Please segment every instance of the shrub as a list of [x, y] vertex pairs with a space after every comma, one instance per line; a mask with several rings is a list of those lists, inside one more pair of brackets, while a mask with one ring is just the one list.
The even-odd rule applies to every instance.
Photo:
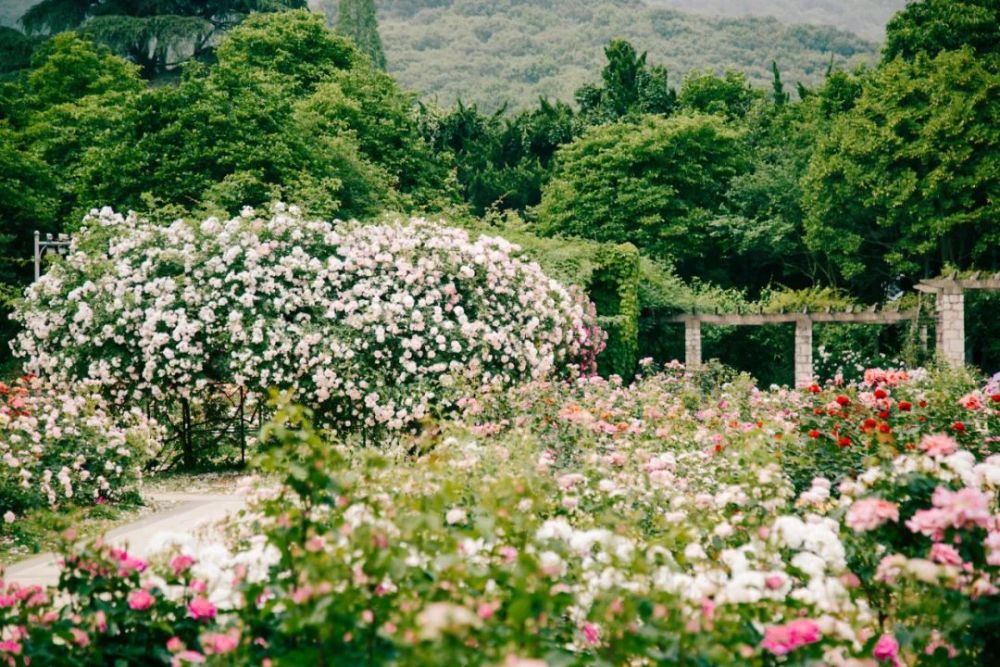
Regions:
[[25, 378], [10, 386], [0, 382], [0, 514], [4, 515], [0, 527], [14, 523], [26, 512], [36, 508], [97, 504], [125, 499], [136, 494], [141, 477], [141, 470], [159, 433], [158, 428], [137, 410], [114, 416], [94, 386], [79, 386], [74, 389], [57, 388], [33, 378]]
[[270, 218], [259, 218], [249, 208], [232, 220], [177, 221], [166, 228], [104, 210], [89, 217], [66, 259], [29, 289], [15, 316], [26, 326], [14, 345], [32, 371], [56, 378], [93, 381], [118, 400], [198, 395], [218, 382], [257, 391], [272, 387], [294, 389], [299, 399], [313, 406], [326, 424], [336, 428], [398, 431], [466, 395], [507, 386], [520, 379], [542, 379], [575, 364], [592, 328], [584, 303], [537, 267], [512, 257], [516, 247], [500, 238], [472, 238], [464, 231], [417, 219], [366, 226], [304, 220], [297, 209], [278, 205]]

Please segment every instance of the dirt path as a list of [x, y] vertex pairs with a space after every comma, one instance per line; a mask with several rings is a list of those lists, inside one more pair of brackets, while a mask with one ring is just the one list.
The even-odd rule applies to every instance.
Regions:
[[[192, 535], [206, 524], [215, 522], [245, 507], [245, 497], [238, 495], [167, 492], [147, 494], [148, 500], [169, 505], [170, 509], [152, 514], [109, 531], [105, 537], [106, 541], [117, 546], [127, 546], [130, 553], [143, 557], [148, 556], [155, 537], [167, 533], [178, 535]], [[58, 581], [58, 554], [44, 553], [6, 567], [4, 579], [24, 585], [55, 585]]]

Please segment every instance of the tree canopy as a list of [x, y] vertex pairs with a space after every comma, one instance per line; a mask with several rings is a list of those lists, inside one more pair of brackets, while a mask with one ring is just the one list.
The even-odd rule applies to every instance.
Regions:
[[209, 52], [219, 35], [235, 26], [252, 11], [271, 11], [306, 7], [306, 0], [209, 0], [198, 2], [186, 0], [41, 0], [27, 11], [20, 21], [27, 32], [52, 34], [78, 28], [85, 34], [138, 64], [147, 78], [157, 75], [189, 58], [202, 56]]

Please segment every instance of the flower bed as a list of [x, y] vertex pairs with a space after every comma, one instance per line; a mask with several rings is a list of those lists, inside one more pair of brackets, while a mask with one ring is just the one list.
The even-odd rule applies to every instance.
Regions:
[[[888, 443], [864, 424], [885, 406], [861, 397], [876, 386], [818, 388], [819, 392], [757, 391], [742, 377], [715, 386], [671, 368], [627, 386], [595, 378], [573, 382], [537, 382], [462, 402], [463, 413], [390, 451], [336, 447], [309, 425], [308, 411], [284, 404], [262, 437], [268, 452], [262, 466], [283, 476], [226, 545], [176, 548], [148, 569], [123, 554], [84, 552], [63, 582], [64, 592], [103, 591], [94, 602], [59, 611], [35, 593], [13, 593], [11, 604], [0, 607], [0, 633], [13, 638], [5, 650], [14, 663], [51, 645], [53, 635], [77, 640], [73, 655], [82, 663], [136, 649], [129, 628], [142, 621], [159, 634], [145, 636], [150, 662], [295, 665], [335, 659], [343, 664], [460, 665], [664, 664], [765, 665], [996, 664], [1000, 563], [1000, 461], [994, 436], [999, 402], [980, 387], [983, 404], [970, 407], [971, 379], [953, 375], [912, 376], [886, 390], [897, 403], [924, 395], [923, 419], [898, 418]], [[854, 436], [849, 447], [814, 436], [817, 405], [830, 406], [823, 416]], [[831, 469], [796, 488], [806, 453], [830, 452]], [[951, 429], [957, 410], [975, 410], [960, 434]], [[837, 461], [866, 448], [860, 470]]]

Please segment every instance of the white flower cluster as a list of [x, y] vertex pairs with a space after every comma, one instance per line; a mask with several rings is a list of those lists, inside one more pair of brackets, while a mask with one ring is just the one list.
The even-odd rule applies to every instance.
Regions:
[[516, 247], [499, 238], [472, 238], [464, 231], [419, 219], [374, 225], [304, 220], [296, 208], [277, 205], [270, 218], [257, 217], [250, 208], [233, 220], [178, 221], [163, 227], [107, 210], [91, 212], [65, 260], [30, 288], [16, 315], [26, 328], [13, 345], [32, 371], [47, 377], [95, 380], [119, 400], [193, 394], [218, 381], [259, 391], [270, 387], [289, 388], [338, 426], [401, 428], [443, 404], [485, 389], [507, 386], [518, 379], [543, 377], [572, 362], [579, 349], [580, 334], [590, 325], [583, 302], [532, 264], [513, 258]]

